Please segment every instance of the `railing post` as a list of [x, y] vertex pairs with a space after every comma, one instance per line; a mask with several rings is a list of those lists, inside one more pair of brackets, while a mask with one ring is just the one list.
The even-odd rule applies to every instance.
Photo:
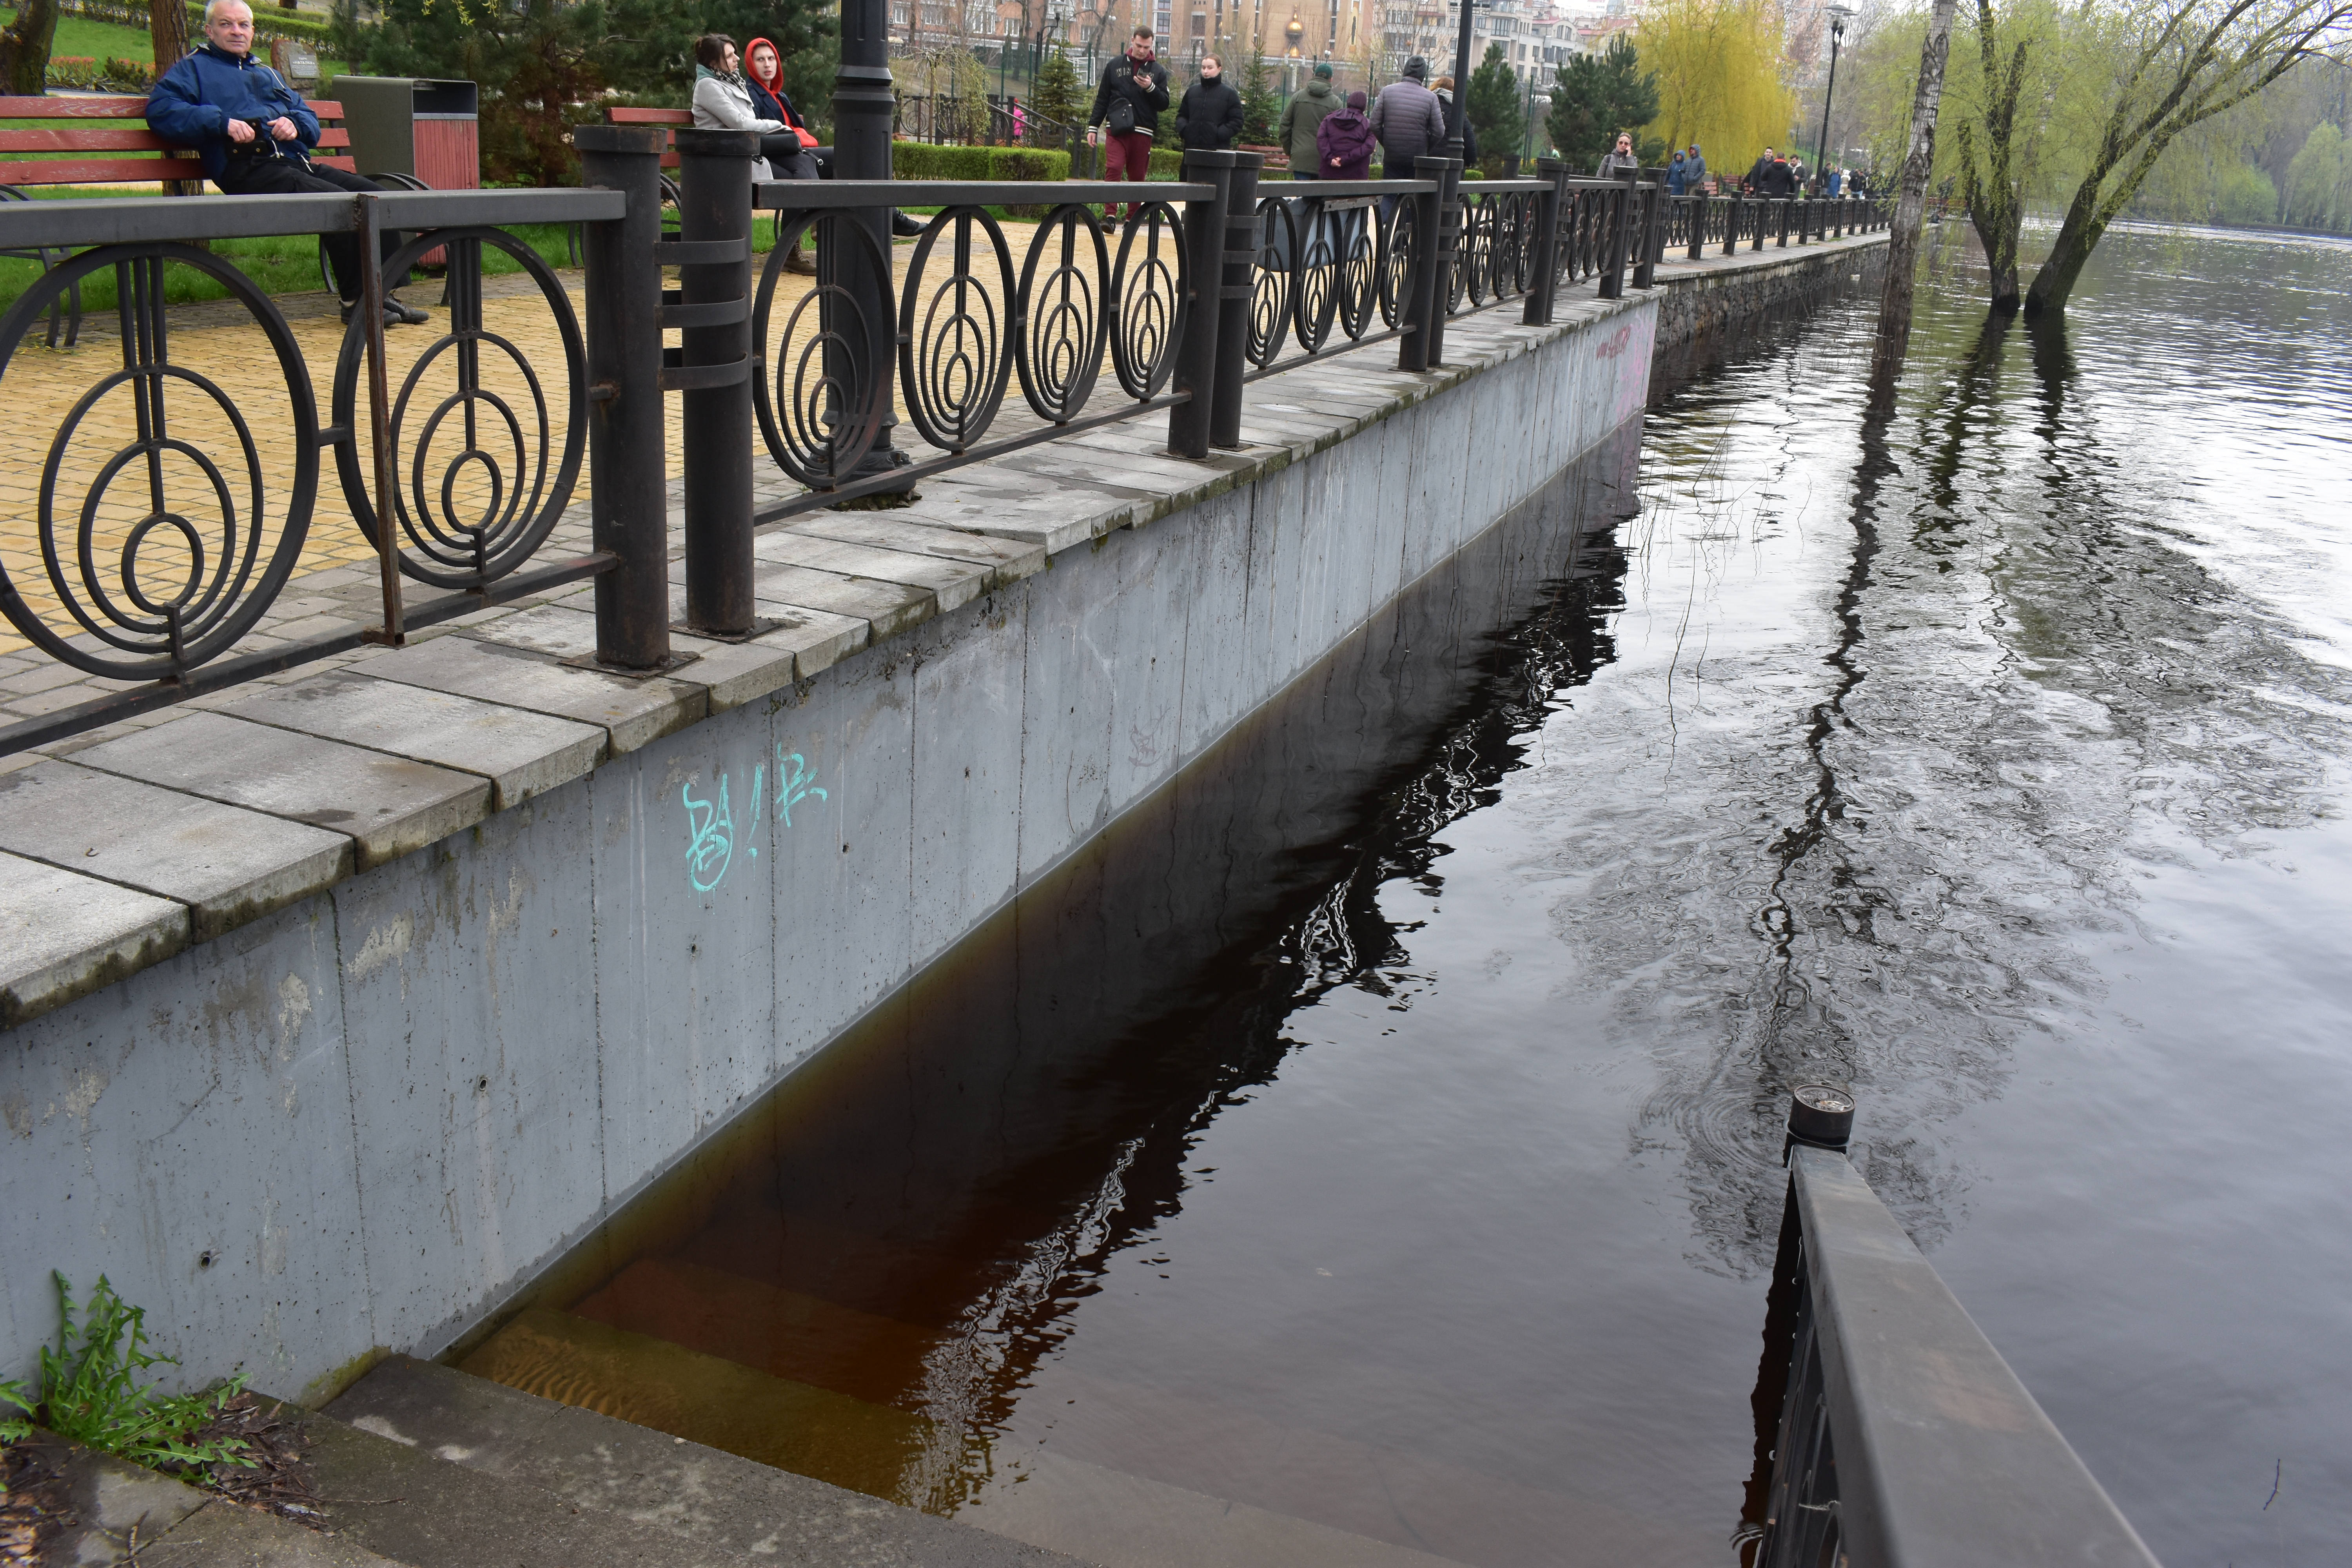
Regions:
[[1191, 297], [1186, 302], [1185, 325], [1172, 373], [1172, 390], [1187, 397], [1169, 409], [1169, 447], [1175, 455], [1196, 459], [1207, 457], [1211, 445], [1212, 414], [1223, 280], [1223, 253], [1235, 153], [1196, 149], [1186, 152], [1182, 172], [1185, 182], [1213, 187], [1210, 199], [1188, 201], [1184, 213], [1184, 238]]
[[1654, 271], [1664, 246], [1663, 226], [1665, 194], [1662, 184], [1649, 186], [1644, 209], [1644, 219], [1640, 237], [1639, 258], [1633, 270], [1632, 284], [1634, 288], [1645, 289], [1654, 287]]
[[1625, 273], [1629, 250], [1633, 241], [1633, 213], [1638, 181], [1638, 167], [1625, 172], [1609, 238], [1598, 290], [1599, 297], [1606, 299], [1622, 298], [1625, 284]]
[[1703, 259], [1707, 220], [1713, 209], [1713, 198], [1700, 193], [1689, 196], [1691, 221], [1686, 259], [1696, 262]]
[[1406, 198], [1414, 202], [1413, 253], [1409, 278], [1410, 289], [1399, 353], [1399, 368], [1424, 373], [1441, 363], [1444, 302], [1446, 284], [1441, 270], [1448, 259], [1441, 245], [1445, 177], [1453, 166], [1451, 159], [1421, 156], [1415, 163], [1414, 178], [1433, 183], [1438, 188]]
[[1258, 246], [1257, 179], [1265, 156], [1259, 153], [1234, 153], [1228, 185], [1225, 220], [1223, 226], [1220, 300], [1210, 432], [1211, 445], [1222, 448], [1240, 447], [1244, 377], [1246, 371], [1251, 299]]
[[1759, 251], [1764, 247], [1769, 230], [1771, 198], [1759, 196], [1751, 251]]
[[1538, 234], [1536, 259], [1536, 277], [1523, 310], [1523, 324], [1549, 325], [1552, 321], [1557, 292], [1559, 227], [1569, 165], [1556, 158], [1539, 158], [1537, 163], [1538, 175], [1549, 183], [1538, 197]]
[[663, 322], [682, 330], [678, 365], [664, 380], [682, 391], [686, 615], [681, 630], [724, 639], [746, 638], [757, 630], [752, 591], [752, 450], [754, 440], [750, 328], [751, 193], [751, 161], [759, 154], [759, 137], [752, 132], [681, 129], [676, 138], [680, 164], [680, 246], [683, 260], [677, 302], [664, 304]]
[[1725, 244], [1722, 254], [1727, 257], [1737, 256], [1741, 233], [1743, 215], [1743, 194], [1736, 185], [1728, 200], [1730, 204], [1727, 214]]
[[572, 132], [586, 186], [622, 190], [628, 203], [623, 219], [586, 225], [584, 307], [588, 386], [593, 543], [619, 555], [618, 566], [595, 578], [598, 661], [623, 668], [655, 669], [670, 662], [667, 549], [661, 331], [657, 316], [661, 282], [655, 247], [660, 237], [659, 161], [667, 137], [663, 128], [583, 125]]
[[1775, 199], [1779, 213], [1778, 239], [1777, 248], [1787, 248], [1789, 241], [1790, 207], [1793, 205], [1793, 198], [1782, 197]]

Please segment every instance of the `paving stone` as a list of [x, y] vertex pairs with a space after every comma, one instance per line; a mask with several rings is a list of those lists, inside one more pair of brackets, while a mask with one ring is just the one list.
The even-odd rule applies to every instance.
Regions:
[[920, 555], [928, 554], [988, 568], [991, 590], [1044, 569], [1046, 553], [1040, 546], [998, 538], [963, 528], [902, 520], [904, 514], [825, 513], [793, 521], [783, 531]]
[[927, 589], [937, 596], [939, 613], [948, 612], [979, 596], [990, 587], [991, 569], [964, 562], [777, 530], [760, 535], [754, 542], [754, 557], [762, 563], [799, 567]]
[[[671, 650], [697, 657], [679, 675], [705, 686], [713, 712], [740, 706], [792, 683], [796, 679], [793, 644], [773, 642], [763, 637], [735, 643], [696, 637], [672, 630]], [[568, 605], [550, 605], [521, 612], [478, 634], [484, 640], [532, 648], [565, 658], [593, 655], [597, 645], [593, 614]], [[682, 611], [682, 590], [673, 592], [673, 605]]]
[[608, 752], [604, 728], [522, 709], [341, 671], [331, 671], [244, 696], [226, 710], [241, 718], [484, 776], [491, 782], [493, 809], [504, 810], [590, 772]]
[[599, 725], [605, 730], [610, 754], [628, 752], [703, 718], [709, 708], [704, 687], [658, 677], [635, 679], [566, 667], [542, 656], [454, 635], [364, 660], [352, 667], [358, 673]]
[[490, 812], [490, 784], [478, 776], [218, 713], [195, 711], [142, 732], [75, 752], [75, 763], [352, 836], [360, 870], [388, 862], [470, 826]]
[[348, 837], [52, 759], [0, 777], [0, 848], [191, 905], [194, 940], [205, 941], [330, 886], [352, 873], [354, 851]]
[[940, 609], [939, 596], [928, 589], [902, 584], [763, 563], [755, 568], [754, 594], [761, 603], [829, 613], [868, 622], [870, 641], [885, 641], [936, 616]]
[[13, 855], [0, 854], [0, 1028], [14, 1026], [171, 956], [188, 944], [193, 924], [185, 905]]

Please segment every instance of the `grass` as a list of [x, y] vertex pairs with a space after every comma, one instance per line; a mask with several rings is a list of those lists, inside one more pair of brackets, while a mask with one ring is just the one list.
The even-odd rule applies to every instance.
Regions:
[[0, 1405], [13, 1405], [26, 1414], [22, 1419], [0, 1421], [0, 1441], [20, 1440], [29, 1434], [34, 1418], [62, 1436], [143, 1465], [247, 1464], [242, 1444], [194, 1438], [243, 1387], [243, 1375], [206, 1390], [177, 1395], [161, 1395], [140, 1376], [151, 1368], [178, 1363], [146, 1351], [142, 1310], [124, 1303], [102, 1274], [78, 1327], [68, 1280], [55, 1273], [62, 1321], [57, 1348], [42, 1348], [40, 1386], [37, 1392], [15, 1382], [0, 1382]]
[[[95, 20], [69, 13], [59, 15], [50, 53], [58, 57], [84, 57], [101, 61], [112, 57], [143, 62], [153, 58], [152, 37], [147, 29]], [[322, 79], [350, 70], [345, 62], [320, 59]], [[16, 12], [14, 6], [0, 8], [0, 20], [14, 22]], [[268, 52], [267, 41], [257, 44], [257, 51], [266, 62]], [[0, 121], [12, 125], [49, 124], [53, 121]], [[192, 43], [203, 41], [192, 37]]]

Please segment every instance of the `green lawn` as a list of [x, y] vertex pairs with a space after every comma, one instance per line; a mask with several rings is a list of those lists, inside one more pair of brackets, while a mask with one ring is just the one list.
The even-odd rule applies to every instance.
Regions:
[[[59, 16], [50, 54], [54, 56], [88, 58], [100, 62], [111, 57], [144, 62], [152, 59], [153, 47], [151, 34], [145, 29], [99, 21], [68, 13]], [[321, 58], [320, 69], [327, 79], [351, 69], [347, 63]], [[15, 7], [0, 7], [0, 18], [14, 22]], [[265, 40], [256, 49], [266, 60], [268, 47]]]

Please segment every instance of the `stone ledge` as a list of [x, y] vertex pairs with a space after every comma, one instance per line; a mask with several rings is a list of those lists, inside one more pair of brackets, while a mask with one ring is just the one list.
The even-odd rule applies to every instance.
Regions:
[[[1171, 456], [1157, 416], [1066, 436], [927, 479], [914, 505], [887, 514], [815, 512], [761, 529], [755, 545], [757, 609], [782, 625], [743, 645], [674, 636], [692, 661], [663, 677], [637, 679], [567, 667], [562, 660], [593, 653], [593, 588], [568, 588], [436, 628], [402, 649], [349, 656], [0, 763], [0, 925], [13, 939], [0, 974], [0, 1028], [39, 1015], [277, 909], [584, 775], [609, 759], [814, 675], [1051, 565], [1063, 552], [1191, 510], [1333, 447], [1474, 376], [1689, 285], [1816, 266], [1829, 256], [1885, 244], [1880, 235], [1659, 267], [1660, 289], [1609, 301], [1580, 293], [1560, 300], [1551, 326], [1524, 326], [1515, 300], [1448, 321], [1445, 367], [1425, 374], [1395, 369], [1392, 342], [1328, 351], [1247, 384], [1240, 448], [1195, 462]], [[305, 586], [365, 595], [357, 583]], [[683, 586], [673, 586], [673, 616], [683, 618]]]

